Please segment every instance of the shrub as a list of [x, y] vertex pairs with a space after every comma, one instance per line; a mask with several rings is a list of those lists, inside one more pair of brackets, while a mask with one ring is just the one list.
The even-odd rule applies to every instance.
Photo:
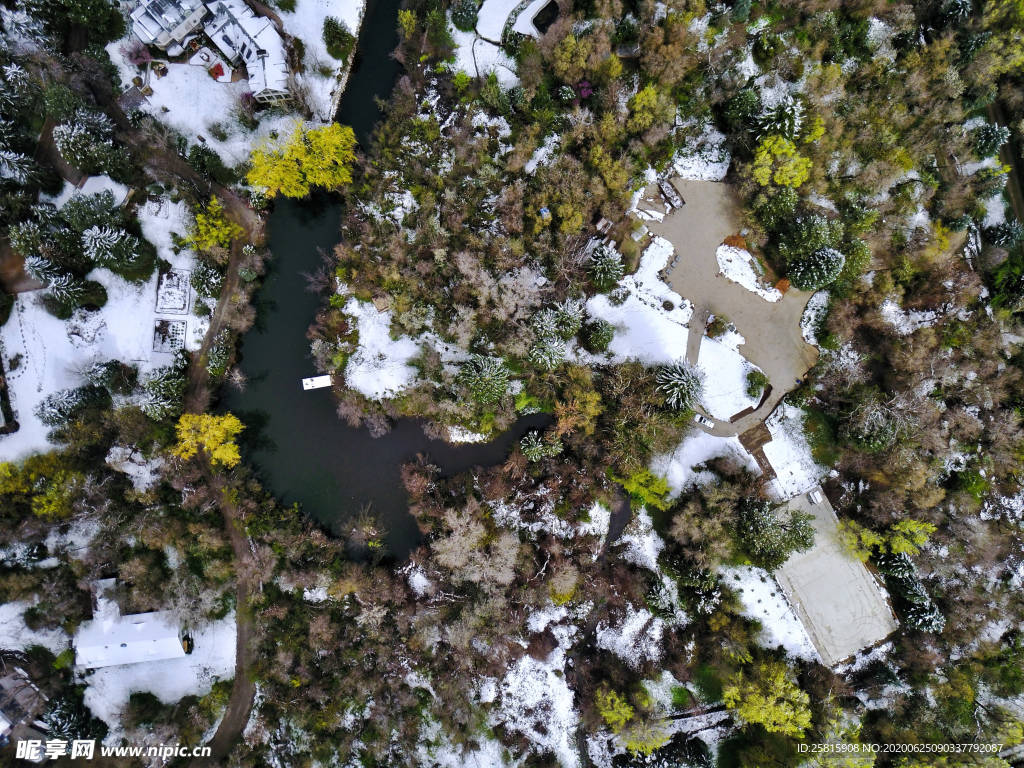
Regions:
[[986, 237], [991, 244], [1007, 249], [1012, 248], [1019, 244], [1024, 238], [1024, 228], [1018, 221], [1009, 221], [992, 227], [985, 230]]
[[582, 326], [584, 315], [584, 307], [582, 301], [575, 299], [568, 299], [557, 304], [555, 308], [554, 324], [557, 335], [564, 340], [570, 339], [578, 333]]
[[542, 339], [530, 349], [527, 358], [532, 365], [543, 371], [550, 371], [556, 369], [564, 360], [565, 349], [557, 339]]
[[747, 373], [746, 382], [747, 382], [746, 391], [748, 397], [756, 399], [760, 398], [769, 381], [768, 377], [761, 370], [753, 370]]
[[328, 15], [324, 20], [322, 34], [328, 53], [334, 58], [347, 62], [357, 40], [345, 22], [334, 17]]
[[583, 341], [583, 345], [586, 350], [592, 353], [598, 354], [605, 353], [608, 349], [614, 337], [614, 327], [606, 321], [601, 319], [597, 319], [587, 323], [584, 329]]

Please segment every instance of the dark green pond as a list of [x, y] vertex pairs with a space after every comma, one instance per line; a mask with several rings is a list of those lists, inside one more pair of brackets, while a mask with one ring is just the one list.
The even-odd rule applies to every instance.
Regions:
[[[491, 443], [456, 447], [426, 437], [419, 423], [403, 419], [384, 437], [373, 439], [365, 428], [352, 429], [335, 415], [336, 402], [329, 389], [303, 391], [300, 379], [318, 374], [311, 361], [306, 333], [323, 299], [307, 290], [303, 272], [312, 273], [321, 265], [317, 247], [330, 251], [339, 239], [340, 205], [323, 198], [298, 202], [279, 200], [267, 226], [268, 244], [274, 256], [266, 279], [257, 296], [258, 325], [243, 338], [241, 367], [250, 380], [245, 392], [227, 391], [222, 405], [248, 425], [241, 437], [244, 459], [256, 468], [265, 486], [287, 504], [298, 502], [306, 512], [336, 531], [367, 503], [388, 529], [388, 550], [402, 558], [421, 540], [399, 477], [400, 464], [424, 452], [449, 476], [478, 465], [488, 466], [504, 460], [512, 443], [532, 428], [545, 426], [550, 418], [540, 414], [521, 419], [514, 428]], [[351, 125], [364, 145], [379, 115], [373, 96], [388, 97], [401, 68], [389, 55], [398, 43], [396, 23], [399, 0], [370, 0], [359, 44], [362, 53], [339, 108], [338, 120]]]

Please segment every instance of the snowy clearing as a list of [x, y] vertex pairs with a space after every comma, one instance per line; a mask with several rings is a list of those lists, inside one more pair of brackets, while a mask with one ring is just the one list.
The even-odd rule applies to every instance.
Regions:
[[746, 250], [721, 244], [716, 251], [716, 257], [721, 274], [728, 279], [739, 284], [769, 302], [779, 302], [782, 298], [782, 293], [774, 288], [765, 286], [753, 269], [753, 256]]
[[879, 310], [883, 319], [892, 326], [897, 334], [901, 336], [906, 336], [923, 327], [929, 327], [934, 323], [939, 314], [934, 311], [904, 311], [894, 299], [889, 298], [884, 301]]
[[644, 661], [655, 661], [661, 658], [663, 650], [661, 644], [665, 627], [664, 621], [656, 617], [646, 608], [637, 609], [630, 603], [620, 622], [610, 626], [602, 622], [598, 624], [596, 631], [596, 641], [597, 647], [610, 651], [627, 663], [632, 669], [638, 669]]
[[204, 695], [210, 691], [215, 681], [233, 678], [235, 666], [236, 634], [235, 616], [233, 612], [228, 616], [207, 626], [194, 634], [195, 645], [192, 654], [180, 658], [100, 668], [82, 678], [86, 684], [85, 703], [94, 714], [110, 726], [111, 734], [108, 739], [116, 735], [120, 727], [120, 713], [132, 693], [138, 691], [150, 691], [166, 704], [175, 703], [187, 695]]
[[768, 572], [752, 566], [724, 567], [719, 571], [724, 583], [737, 592], [743, 605], [743, 615], [759, 621], [762, 626], [760, 637], [762, 646], [769, 648], [781, 646], [793, 657], [817, 662], [821, 660], [804, 627], [790, 606], [782, 589]]
[[[185, 349], [197, 349], [203, 335], [185, 335], [186, 328], [204, 327], [205, 320], [179, 311], [157, 313], [157, 291], [160, 277], [156, 272], [143, 284], [130, 283], [106, 269], [97, 267], [87, 277], [104, 285], [109, 296], [106, 305], [94, 313], [79, 309], [69, 321], [60, 321], [41, 306], [42, 291], [17, 295], [10, 320], [0, 330], [0, 353], [4, 358], [12, 404], [20, 426], [18, 431], [0, 438], [0, 460], [12, 460], [52, 447], [45, 436], [49, 430], [34, 413], [35, 407], [47, 396], [59, 390], [75, 388], [85, 383], [79, 372], [94, 362], [117, 360], [136, 365], [142, 373], [174, 362], [173, 350], [157, 342], [157, 323], [164, 321], [180, 324]], [[175, 255], [171, 248], [170, 231], [184, 232], [184, 202], [173, 205], [163, 201], [166, 218], [155, 214], [148, 205], [140, 209], [139, 216], [144, 235], [157, 246], [158, 255], [177, 269], [189, 270], [195, 265], [195, 256], [187, 250]], [[21, 354], [18, 368], [10, 370], [10, 360]]]
[[477, 33], [482, 37], [496, 43], [500, 43], [505, 25], [509, 16], [519, 4], [520, 0], [485, 0], [478, 13], [478, 19], [476, 27]]
[[672, 490], [672, 496], [677, 496], [683, 491], [695, 485], [703, 485], [714, 481], [717, 475], [707, 470], [695, 471], [694, 468], [716, 458], [724, 458], [757, 474], [761, 474], [757, 464], [741, 445], [737, 437], [717, 437], [706, 432], [699, 430], [685, 437], [683, 441], [673, 452], [655, 457], [651, 463], [651, 471], [657, 475], [666, 478]]
[[349, 359], [345, 369], [346, 383], [370, 399], [379, 400], [397, 394], [409, 386], [415, 378], [418, 371], [407, 363], [421, 352], [419, 344], [408, 337], [402, 337], [396, 341], [390, 338], [391, 311], [378, 312], [372, 303], [363, 303], [352, 297], [345, 306], [343, 311], [354, 319], [359, 335], [359, 347]]
[[763, 446], [763, 451], [778, 477], [773, 483], [779, 498], [786, 499], [807, 491], [816, 486], [828, 472], [828, 468], [823, 467], [814, 462], [809, 445], [803, 430], [804, 414], [800, 409], [781, 404], [765, 422], [772, 436], [772, 440]]
[[758, 406], [759, 398], [752, 398], [747, 395], [747, 374], [758, 369], [738, 353], [713, 339], [706, 337], [702, 340], [697, 365], [704, 371], [706, 378], [702, 402], [709, 415], [725, 422], [747, 408], [752, 408]]
[[16, 601], [0, 605], [0, 649], [5, 649], [23, 651], [30, 646], [37, 645], [45, 647], [55, 654], [59, 654], [69, 647], [69, 638], [62, 630], [32, 630], [27, 627], [24, 620], [24, 614], [32, 605], [26, 602]]

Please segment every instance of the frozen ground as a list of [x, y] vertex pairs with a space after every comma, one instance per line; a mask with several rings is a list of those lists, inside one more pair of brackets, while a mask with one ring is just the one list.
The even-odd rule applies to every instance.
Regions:
[[821, 661], [805, 628], [790, 606], [781, 588], [770, 574], [762, 569], [751, 566], [720, 568], [720, 574], [724, 583], [737, 592], [743, 606], [743, 614], [749, 618], [758, 620], [762, 626], [760, 642], [764, 647], [771, 648], [782, 646], [790, 656], [811, 661]]
[[656, 475], [667, 478], [674, 496], [694, 485], [702, 485], [713, 481], [716, 476], [708, 470], [697, 471], [693, 468], [717, 458], [726, 458], [756, 474], [761, 474], [756, 463], [745, 450], [736, 437], [717, 437], [701, 430], [693, 430], [673, 452], [655, 457], [651, 464], [651, 469]]
[[211, 624], [194, 634], [195, 647], [192, 654], [179, 658], [100, 668], [82, 678], [86, 684], [85, 703], [94, 714], [109, 725], [114, 738], [120, 727], [120, 713], [134, 691], [149, 691], [166, 704], [174, 704], [186, 695], [204, 695], [210, 691], [214, 682], [233, 678], [235, 666], [236, 634], [235, 614], [233, 613], [223, 619]]
[[462, 71], [473, 77], [484, 77], [493, 72], [502, 88], [511, 88], [519, 84], [519, 80], [515, 62], [497, 45], [473, 32], [463, 32], [452, 27], [451, 32], [456, 45], [454, 70]]
[[24, 614], [32, 605], [26, 602], [16, 601], [0, 605], [0, 649], [23, 650], [33, 645], [40, 645], [48, 649], [55, 654], [59, 654], [69, 646], [69, 640], [66, 634], [60, 630], [32, 630], [27, 627], [24, 620]]
[[698, 138], [687, 143], [678, 153], [674, 161], [673, 170], [681, 179], [700, 181], [720, 181], [724, 179], [728, 171], [731, 160], [731, 155], [725, 144], [725, 137], [709, 122], [704, 125]]
[[[154, 332], [158, 319], [201, 327], [205, 320], [188, 314], [156, 313], [158, 273], [142, 284], [129, 283], [106, 269], [97, 268], [88, 277], [105, 285], [108, 295], [107, 304], [97, 312], [78, 311], [69, 321], [61, 321], [47, 312], [40, 303], [44, 292], [21, 293], [17, 296], [11, 318], [0, 330], [0, 340], [12, 402], [20, 427], [17, 432], [0, 437], [0, 460], [11, 460], [52, 447], [45, 436], [49, 430], [35, 415], [34, 409], [46, 396], [58, 390], [78, 387], [85, 383], [79, 372], [94, 362], [115, 359], [138, 366], [141, 373], [173, 363], [173, 352], [157, 351], [154, 345]], [[178, 269], [191, 270], [195, 256], [186, 250], [177, 255], [171, 250], [170, 231], [185, 232], [185, 206], [164, 201], [161, 215], [148, 205], [141, 208], [139, 217], [145, 236], [157, 246], [158, 254]], [[199, 346], [195, 338], [186, 337], [186, 348], [193, 349]], [[11, 371], [11, 361], [20, 355], [18, 367]]]
[[510, 14], [518, 5], [521, 0], [485, 0], [478, 13], [478, 18], [476, 29], [479, 35], [495, 43], [500, 43], [505, 24]]
[[757, 368], [737, 352], [714, 339], [705, 336], [701, 343], [697, 365], [705, 374], [705, 384], [702, 402], [707, 414], [720, 420], [727, 421], [745, 409], [756, 407], [760, 399], [747, 396], [747, 374]]

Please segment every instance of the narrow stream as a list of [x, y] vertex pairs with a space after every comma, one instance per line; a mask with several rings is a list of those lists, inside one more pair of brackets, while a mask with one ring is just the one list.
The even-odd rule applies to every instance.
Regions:
[[[312, 273], [321, 265], [317, 247], [330, 251], [337, 242], [341, 206], [324, 196], [298, 202], [279, 199], [267, 225], [268, 244], [274, 256], [264, 283], [257, 296], [258, 324], [243, 338], [241, 367], [250, 380], [244, 392], [226, 389], [222, 405], [247, 424], [240, 440], [245, 460], [256, 468], [265, 486], [286, 504], [300, 503], [304, 511], [336, 531], [367, 503], [389, 531], [386, 545], [395, 557], [404, 557], [420, 543], [420, 533], [408, 509], [406, 493], [400, 482], [400, 464], [426, 452], [447, 476], [477, 465], [488, 466], [504, 461], [511, 444], [532, 428], [545, 426], [551, 418], [542, 414], [524, 417], [510, 430], [491, 443], [454, 446], [427, 438], [418, 422], [401, 420], [389, 435], [374, 440], [365, 428], [351, 429], [335, 413], [336, 402], [329, 389], [302, 391], [301, 378], [316, 375], [305, 334], [323, 300], [307, 290], [303, 272]], [[402, 68], [389, 55], [397, 45], [397, 13], [401, 0], [369, 0], [359, 42], [361, 53], [339, 107], [338, 120], [352, 126], [364, 147], [380, 114], [373, 97], [387, 98]]]

